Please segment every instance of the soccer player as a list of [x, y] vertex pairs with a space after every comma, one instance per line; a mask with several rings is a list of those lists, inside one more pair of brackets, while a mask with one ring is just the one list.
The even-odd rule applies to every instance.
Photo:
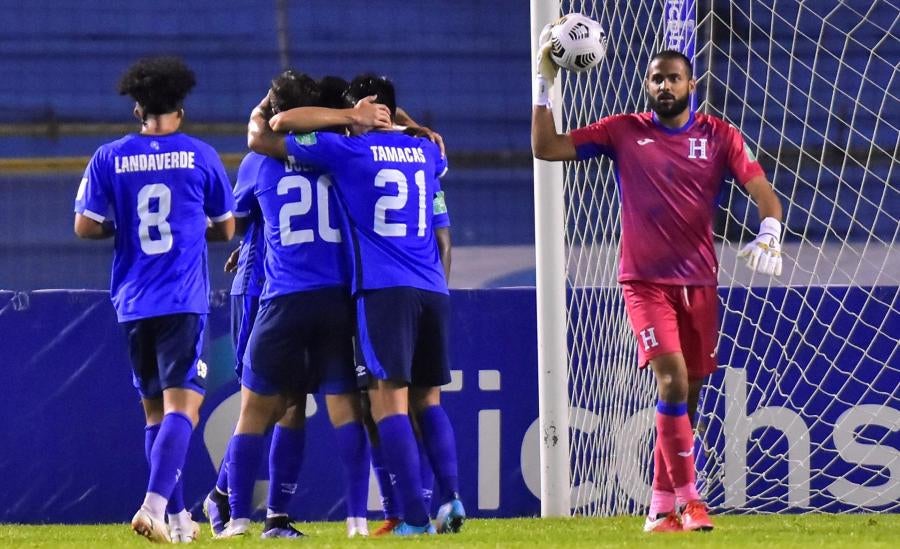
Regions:
[[[769, 275], [780, 275], [781, 205], [763, 171], [736, 128], [717, 117], [695, 112], [688, 107], [695, 84], [691, 62], [680, 52], [665, 50], [653, 56], [646, 71], [645, 92], [652, 112], [608, 116], [591, 125], [558, 135], [547, 98], [556, 70], [547, 57], [548, 48], [540, 48], [538, 86], [532, 120], [532, 144], [535, 157], [544, 160], [583, 160], [604, 154], [614, 160], [621, 201], [621, 240], [619, 276], [631, 325], [637, 340], [641, 368], [649, 364], [657, 380], [658, 395], [652, 500], [644, 529], [649, 532], [713, 529], [706, 507], [696, 489], [691, 422], [705, 377], [716, 369], [715, 351], [718, 331], [717, 262], [713, 241], [712, 225], [717, 195], [727, 172], [731, 174], [756, 202], [762, 220], [758, 237], [742, 251], [751, 269]], [[679, 519], [675, 508], [683, 508]]]
[[[237, 379], [241, 379], [243, 359], [259, 306], [259, 299], [265, 279], [264, 265], [265, 255], [265, 243], [262, 238], [263, 222], [257, 206], [245, 212], [235, 211], [236, 232], [242, 235], [240, 246], [232, 252], [225, 264], [224, 271], [235, 273], [231, 291], [231, 334], [235, 352], [235, 371]], [[208, 518], [213, 536], [221, 534], [230, 518], [230, 510], [228, 501], [227, 468], [229, 446], [227, 446], [220, 465], [216, 483], [203, 502], [203, 512]], [[273, 440], [281, 442], [270, 447], [270, 460], [277, 462], [285, 461], [277, 456], [283, 452], [289, 453], [288, 461], [295, 462], [291, 441], [290, 430], [273, 435]], [[246, 185], [248, 162], [246, 156], [238, 170], [236, 190]], [[277, 485], [277, 479], [270, 477], [270, 490]], [[275, 431], [280, 431], [282, 426], [278, 425]], [[272, 468], [270, 472], [284, 469]]]
[[[130, 523], [135, 532], [155, 542], [193, 542], [200, 529], [184, 508], [182, 495], [175, 488], [181, 475], [189, 442], [203, 400], [206, 366], [200, 358], [207, 313], [209, 288], [206, 240], [229, 240], [234, 233], [233, 200], [228, 179], [218, 155], [208, 144], [178, 131], [184, 117], [183, 100], [195, 84], [194, 74], [179, 58], [161, 57], [139, 60], [122, 75], [118, 91], [135, 99], [134, 113], [141, 123], [140, 131], [99, 147], [89, 163], [76, 196], [74, 230], [78, 237], [92, 239], [115, 238], [110, 294], [119, 320], [126, 334], [133, 370], [133, 382], [140, 394], [146, 420], [145, 445], [150, 474], [145, 500]], [[163, 516], [169, 506], [169, 531]]]
[[[440, 386], [449, 381], [448, 347], [449, 295], [432, 226], [433, 199], [437, 189], [437, 178], [446, 168], [446, 161], [432, 142], [390, 130], [370, 131], [356, 127], [351, 138], [323, 133], [293, 135], [283, 141], [288, 159], [321, 167], [333, 175], [337, 193], [347, 217], [347, 231], [353, 253], [353, 289], [356, 301], [359, 350], [370, 377], [369, 394], [388, 468], [395, 478], [404, 520], [393, 530], [398, 536], [434, 533], [423, 499], [420, 475], [420, 461], [409, 413], [416, 415], [425, 446], [437, 478], [442, 503], [437, 516], [438, 529], [443, 532], [458, 531], [466, 516], [459, 497], [455, 442], [451, 423], [440, 403]], [[376, 97], [376, 101], [388, 107], [392, 122], [397, 108], [393, 86], [387, 79], [364, 75], [353, 80], [348, 94], [355, 98]], [[299, 129], [287, 112], [272, 118], [271, 127], [276, 131]]]
[[[283, 173], [281, 164], [276, 163], [281, 171], [260, 171], [260, 164], [265, 158], [251, 152], [242, 160], [234, 193], [242, 207], [235, 212], [238, 232], [244, 235], [237, 259], [233, 254], [226, 266], [235, 268], [236, 274], [232, 288], [232, 335], [235, 346], [237, 379], [241, 381], [245, 351], [259, 307], [259, 297], [266, 279], [265, 269], [266, 245], [264, 238], [264, 222], [258, 202], [253, 194], [261, 174]], [[304, 443], [305, 402], [291, 402], [285, 414], [275, 425], [269, 450], [269, 489], [267, 501], [267, 517], [269, 524], [264, 533], [269, 537], [296, 537], [298, 533], [287, 521], [287, 507], [295, 490], [301, 466]], [[267, 95], [266, 116], [271, 117], [273, 106], [275, 111], [303, 106], [317, 97], [314, 88], [306, 77], [290, 70], [282, 73], [272, 81], [271, 96]], [[214, 536], [221, 534], [232, 517], [228, 499], [228, 448], [215, 485], [204, 502], [204, 511], [208, 518]]]
[[[373, 536], [378, 537], [390, 534], [401, 521], [400, 510], [391, 475], [387, 467], [378, 435], [378, 431], [371, 414], [371, 406], [368, 400], [368, 394], [363, 392], [364, 417], [371, 448], [372, 468], [379, 486], [384, 517], [384, 522], [372, 532]], [[450, 221], [443, 190], [437, 190], [434, 197], [433, 216], [432, 223], [446, 280], [449, 282], [451, 267], [451, 254], [452, 248], [450, 232]], [[430, 510], [433, 493], [434, 475], [427, 453], [422, 441], [421, 433], [417, 430], [416, 442], [418, 446], [420, 459], [420, 476], [426, 509]], [[415, 134], [418, 129], [427, 137], [440, 145], [443, 155], [443, 144], [439, 135], [421, 126], [398, 106], [395, 118], [395, 128], [411, 130], [407, 134]]]

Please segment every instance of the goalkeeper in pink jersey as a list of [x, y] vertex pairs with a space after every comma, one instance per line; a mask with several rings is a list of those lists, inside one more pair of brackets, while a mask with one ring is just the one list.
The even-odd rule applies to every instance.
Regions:
[[613, 115], [563, 135], [557, 133], [547, 96], [557, 69], [547, 57], [548, 48], [539, 48], [537, 87], [532, 122], [532, 146], [535, 157], [544, 160], [584, 160], [604, 154], [614, 161], [621, 202], [621, 240], [619, 276], [631, 325], [637, 339], [640, 367], [649, 364], [656, 377], [658, 390], [652, 500], [644, 530], [650, 532], [713, 529], [706, 507], [696, 488], [691, 421], [696, 412], [700, 390], [707, 375], [715, 371], [718, 326], [717, 263], [712, 230], [716, 200], [723, 181], [729, 173], [748, 192], [758, 206], [761, 223], [758, 237], [740, 252], [752, 270], [777, 277], [781, 271], [780, 246], [782, 207], [763, 171], [746, 146], [738, 129], [719, 118], [690, 110], [690, 93], [696, 88], [691, 61], [681, 53], [669, 50], [656, 54], [649, 63], [644, 86], [651, 112]]

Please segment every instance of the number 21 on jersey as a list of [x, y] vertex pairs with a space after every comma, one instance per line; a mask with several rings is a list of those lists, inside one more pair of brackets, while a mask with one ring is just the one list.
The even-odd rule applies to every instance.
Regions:
[[[379, 188], [384, 188], [389, 183], [396, 183], [398, 188], [398, 194], [382, 196], [376, 201], [374, 216], [374, 229], [377, 234], [387, 237], [405, 237], [407, 233], [407, 224], [399, 222], [388, 222], [386, 218], [389, 210], [401, 210], [406, 206], [408, 199], [408, 181], [405, 174], [399, 170], [386, 168], [379, 171], [376, 175], [374, 185]], [[414, 175], [414, 182], [417, 188], [418, 203], [417, 208], [418, 212], [417, 219], [417, 237], [425, 236], [426, 226], [426, 183], [424, 170], [417, 170]]]

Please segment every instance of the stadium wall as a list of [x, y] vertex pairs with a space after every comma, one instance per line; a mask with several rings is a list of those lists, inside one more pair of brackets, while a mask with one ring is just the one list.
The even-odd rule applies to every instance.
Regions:
[[[900, 416], [896, 379], [883, 374], [885, 362], [898, 358], [888, 343], [900, 337], [896, 287], [875, 287], [876, 301], [855, 287], [798, 287], [723, 291], [721, 296], [729, 308], [750, 307], [761, 323], [773, 328], [780, 346], [797, 352], [774, 353], [726, 320], [718, 355], [725, 366], [711, 380], [724, 385], [728, 399], [714, 403], [718, 420], [707, 427], [724, 432], [723, 443], [710, 450], [722, 464], [720, 480], [732, 481], [730, 490], [714, 489], [710, 500], [721, 509], [780, 511], [816, 506], [835, 513], [876, 497], [887, 507], [900, 499]], [[142, 413], [130, 379], [125, 343], [106, 292], [97, 291], [0, 292], [0, 364], [5, 375], [0, 394], [0, 522], [51, 523], [125, 522], [143, 497], [148, 469], [143, 457]], [[535, 303], [534, 289], [452, 291], [453, 380], [443, 399], [455, 424], [463, 495], [471, 515], [482, 517], [530, 516], [539, 513], [538, 436], [537, 417]], [[238, 410], [228, 323], [228, 297], [216, 292], [212, 300], [205, 359], [209, 363], [208, 394], [185, 469], [185, 499], [198, 515], [200, 502], [211, 485]], [[306, 460], [291, 514], [301, 520], [342, 519], [341, 474], [333, 459], [333, 437], [320, 399], [309, 402]], [[641, 502], [649, 495], [649, 479], [634, 477], [636, 455], [626, 423], [616, 436], [616, 480], [624, 493]], [[766, 424], [767, 418], [788, 418], [779, 429], [765, 431], [763, 445], [747, 445], [747, 440]], [[575, 409], [582, 430], [602, 428], [602, 420]], [[838, 356], [855, 365], [852, 376], [823, 360], [823, 355]], [[768, 407], [759, 407], [760, 392], [790, 395]], [[854, 345], [875, 338], [874, 354], [858, 357]], [[886, 430], [891, 433], [880, 446], [859, 440], [868, 432], [877, 441]], [[807, 422], [797, 411], [815, 409], [822, 420]], [[373, 518], [377, 517], [377, 490], [373, 483], [369, 500]], [[829, 328], [816, 320], [834, 317]], [[796, 452], [810, 448], [806, 462]], [[601, 366], [605, 350], [600, 349], [596, 361]], [[783, 489], [775, 480], [790, 479]]]

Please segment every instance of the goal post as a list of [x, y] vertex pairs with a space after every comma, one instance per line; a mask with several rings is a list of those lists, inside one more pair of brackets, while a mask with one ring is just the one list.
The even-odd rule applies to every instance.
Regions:
[[[598, 69], [578, 74], [561, 71], [554, 89], [553, 108], [561, 132], [591, 123], [609, 114], [647, 110], [642, 81], [651, 55], [666, 47], [683, 51], [695, 61], [696, 110], [724, 118], [741, 131], [750, 153], [758, 157], [785, 210], [784, 273], [775, 279], [752, 274], [736, 254], [758, 231], [758, 212], [745, 191], [729, 179], [723, 184], [714, 229], [718, 256], [721, 327], [718, 350], [719, 368], [702, 392], [696, 447], [699, 486], [715, 512], [900, 512], [900, 303], [900, 187], [897, 164], [900, 124], [897, 96], [900, 7], [888, 0], [777, 0], [641, 0], [627, 3], [592, 0], [532, 1], [532, 55], [543, 24], [565, 13], [579, 12], [600, 22], [610, 36], [608, 53]], [[619, 201], [612, 162], [603, 158], [555, 165], [535, 161], [535, 198], [541, 434], [567, 417], [568, 452], [548, 452], [541, 440], [542, 516], [641, 514], [649, 503], [655, 385], [651, 373], [636, 368], [636, 350], [618, 285]]]
[[[565, 296], [565, 270], [563, 177], [562, 168], [559, 164], [534, 159], [535, 246], [536, 254], [536, 303], [538, 334], [538, 377], [540, 440], [541, 517], [569, 516], [569, 422], [568, 415], [566, 334], [567, 318]], [[559, 8], [557, 2], [542, 0], [531, 0], [531, 30], [532, 74], [536, 74], [535, 64], [538, 38], [545, 25], [558, 18]], [[551, 101], [557, 105], [561, 104], [561, 95], [557, 84], [551, 91]], [[558, 128], [562, 120], [557, 108], [553, 114]], [[533, 79], [533, 94], [537, 83]]]

